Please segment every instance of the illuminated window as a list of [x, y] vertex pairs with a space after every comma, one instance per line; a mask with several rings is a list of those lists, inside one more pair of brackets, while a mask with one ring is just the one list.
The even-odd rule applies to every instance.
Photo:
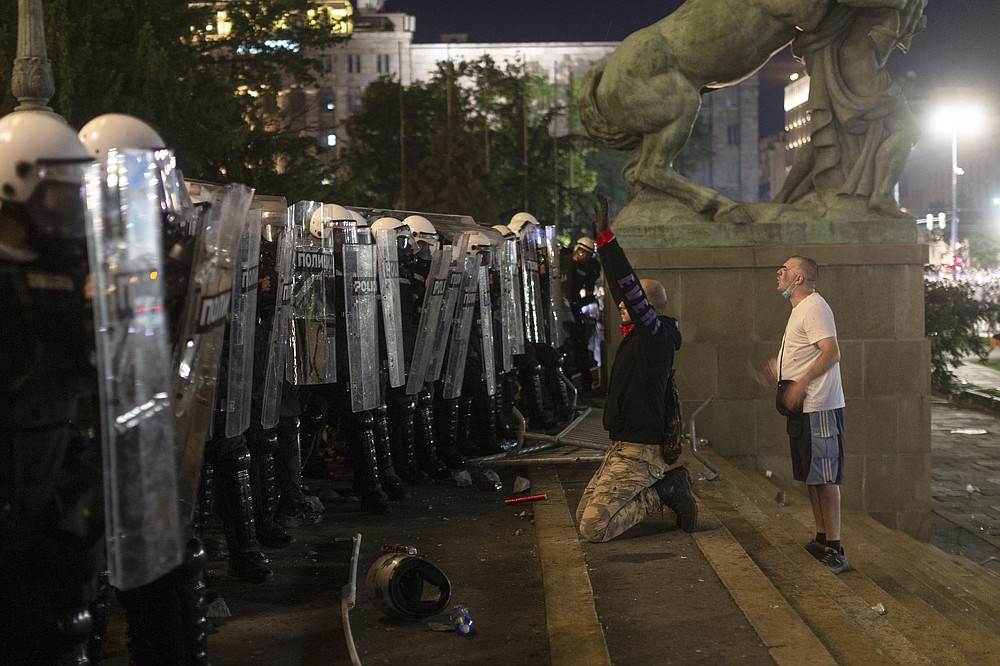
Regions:
[[335, 133], [327, 134], [326, 140], [327, 146], [332, 147], [337, 146], [337, 137]]

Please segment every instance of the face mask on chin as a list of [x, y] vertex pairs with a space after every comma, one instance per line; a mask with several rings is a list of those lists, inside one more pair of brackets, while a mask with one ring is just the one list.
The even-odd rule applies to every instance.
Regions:
[[785, 289], [781, 294], [785, 299], [789, 299], [794, 291], [798, 285], [792, 285]]

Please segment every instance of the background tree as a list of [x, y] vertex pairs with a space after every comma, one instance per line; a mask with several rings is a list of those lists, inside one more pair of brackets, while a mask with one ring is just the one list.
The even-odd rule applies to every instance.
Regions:
[[[496, 65], [488, 56], [473, 62], [442, 62], [430, 80], [403, 87], [394, 79], [385, 77], [370, 85], [365, 92], [361, 111], [348, 120], [348, 141], [337, 169], [336, 190], [338, 199], [371, 206], [401, 206], [420, 211], [470, 214], [484, 224], [506, 223], [515, 212], [527, 209], [547, 224], [567, 218], [573, 211], [584, 210], [583, 198], [596, 184], [596, 175], [585, 159], [594, 147], [582, 137], [571, 135], [556, 136], [553, 130], [555, 118], [563, 117], [571, 111], [559, 101], [561, 91], [519, 64]], [[402, 131], [404, 150], [399, 150]]]
[[[274, 97], [279, 90], [311, 83], [319, 63], [308, 55], [340, 39], [328, 15], [319, 11], [311, 0], [245, 0], [224, 3], [230, 28], [220, 33], [216, 28], [217, 3], [189, 3], [170, 0], [48, 0], [44, 3], [47, 44], [57, 91], [49, 105], [77, 128], [99, 114], [111, 112], [131, 113], [153, 125], [175, 151], [186, 176], [215, 181], [240, 181], [266, 193], [279, 193], [291, 199], [323, 197], [319, 174], [326, 157], [322, 146], [278, 115]], [[9, 2], [0, 7], [0, 61], [12, 62], [16, 52], [17, 3]], [[3, 91], [0, 113], [10, 112], [17, 103], [10, 94], [10, 68], [0, 70], [0, 87]]]
[[979, 326], [984, 323], [988, 325], [996, 324], [1000, 309], [995, 304], [974, 300], [970, 286], [960, 283], [951, 283], [927, 280], [925, 284], [925, 331], [931, 345], [931, 381], [933, 391], [949, 394], [955, 387], [957, 379], [950, 369], [959, 367], [964, 359], [974, 355], [985, 361], [989, 348], [979, 334]]

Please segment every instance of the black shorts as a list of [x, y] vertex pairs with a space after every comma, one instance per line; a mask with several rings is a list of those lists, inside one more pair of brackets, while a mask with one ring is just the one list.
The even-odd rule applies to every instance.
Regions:
[[789, 439], [793, 478], [809, 485], [842, 484], [844, 459], [843, 448], [843, 407], [832, 410], [802, 414], [787, 417], [786, 429]]

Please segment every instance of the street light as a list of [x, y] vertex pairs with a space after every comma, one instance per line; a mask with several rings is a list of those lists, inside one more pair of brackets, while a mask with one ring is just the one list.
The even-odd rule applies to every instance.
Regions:
[[957, 196], [957, 180], [959, 175], [964, 175], [964, 171], [959, 167], [957, 158], [958, 136], [960, 132], [967, 135], [976, 133], [984, 124], [985, 115], [982, 109], [968, 103], [952, 102], [939, 107], [932, 116], [932, 123], [939, 132], [950, 134], [951, 142], [951, 235], [950, 242], [953, 264], [955, 260], [957, 247], [957, 228], [959, 222]]

